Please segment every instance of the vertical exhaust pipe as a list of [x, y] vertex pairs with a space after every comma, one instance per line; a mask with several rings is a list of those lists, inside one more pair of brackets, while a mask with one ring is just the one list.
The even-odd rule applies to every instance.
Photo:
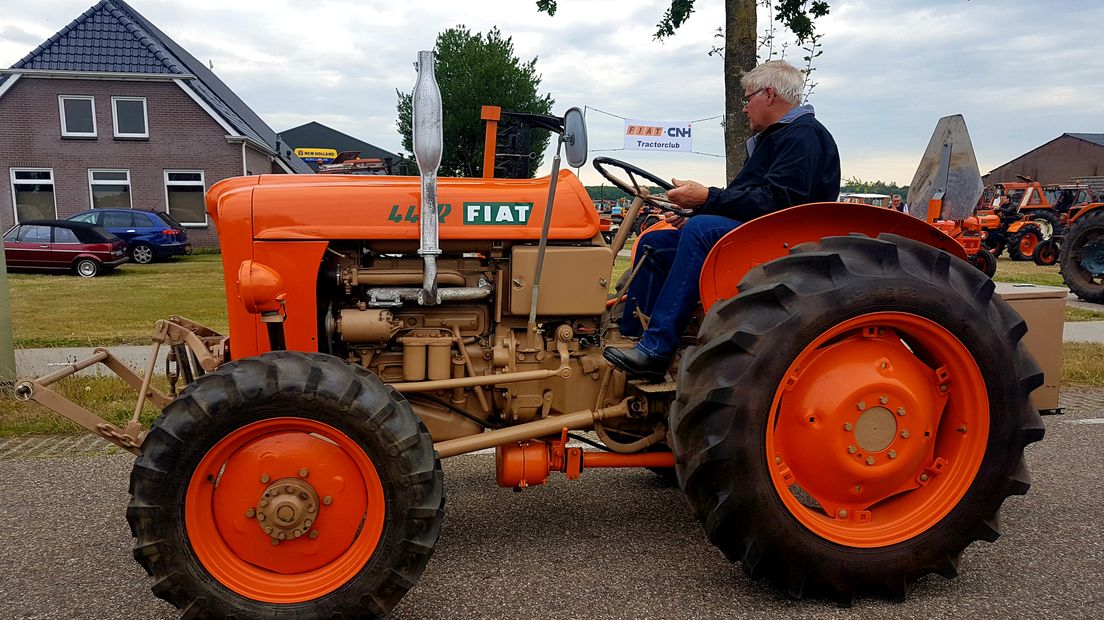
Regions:
[[418, 76], [412, 97], [413, 137], [414, 150], [421, 178], [420, 231], [420, 246], [418, 253], [424, 260], [423, 285], [418, 294], [418, 302], [421, 306], [438, 304], [436, 257], [440, 254], [439, 243], [437, 191], [437, 172], [442, 158], [443, 144], [443, 118], [441, 94], [435, 77], [435, 58], [432, 51], [418, 51]]

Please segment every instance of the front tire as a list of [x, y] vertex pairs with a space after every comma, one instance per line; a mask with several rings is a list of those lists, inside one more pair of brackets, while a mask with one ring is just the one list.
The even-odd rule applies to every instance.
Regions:
[[1056, 238], [1050, 238], [1039, 244], [1032, 257], [1033, 262], [1039, 266], [1052, 266], [1058, 263], [1060, 253], [1060, 249]]
[[1104, 303], [1104, 207], [1080, 216], [1075, 222], [1061, 245], [1060, 270], [1066, 285], [1082, 300], [1097, 303]]
[[858, 593], [871, 593], [903, 600], [914, 581], [932, 572], [954, 577], [962, 550], [975, 539], [994, 540], [999, 536], [997, 513], [1006, 496], [1026, 493], [1030, 480], [1023, 461], [1024, 446], [1043, 437], [1042, 422], [1027, 396], [1043, 377], [1021, 342], [1027, 324], [995, 295], [992, 281], [974, 268], [931, 246], [885, 233], [877, 239], [853, 236], [828, 238], [798, 246], [790, 255], [752, 269], [740, 284], [738, 295], [713, 306], [700, 329], [700, 344], [688, 350], [679, 371], [679, 394], [670, 417], [678, 478], [692, 510], [705, 527], [709, 539], [753, 578], [766, 578], [794, 597], [824, 593], [848, 605]]
[[376, 618], [384, 616], [418, 580], [433, 550], [443, 517], [443, 476], [429, 435], [404, 399], [373, 376], [330, 355], [276, 352], [229, 363], [197, 380], [164, 410], [145, 440], [131, 476], [128, 522], [135, 540], [134, 558], [155, 578], [154, 593], [195, 617], [329, 618], [339, 616]]
[[984, 248], [981, 248], [978, 252], [968, 257], [968, 262], [988, 277], [992, 278], [995, 274], [997, 267], [997, 259], [993, 254]]

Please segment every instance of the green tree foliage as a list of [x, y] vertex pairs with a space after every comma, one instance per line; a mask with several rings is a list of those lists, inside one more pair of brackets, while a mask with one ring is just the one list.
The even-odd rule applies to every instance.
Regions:
[[841, 188], [841, 193], [864, 193], [885, 194], [889, 195], [901, 193], [902, 197], [907, 196], [909, 186], [899, 186], [894, 182], [885, 182], [881, 180], [869, 181], [865, 181], [855, 177], [845, 179]]
[[[443, 101], [444, 149], [439, 175], [444, 176], [480, 176], [483, 172], [484, 123], [481, 119], [481, 106], [496, 105], [507, 111], [549, 114], [555, 101], [550, 95], [537, 93], [542, 79], [535, 69], [537, 57], [523, 63], [516, 55], [511, 37], [504, 37], [496, 27], [485, 34], [473, 33], [462, 24], [441, 32], [437, 37], [434, 50], [436, 57], [436, 75]], [[405, 93], [398, 91], [398, 113], [397, 128], [402, 136], [404, 149], [412, 151], [412, 91]], [[530, 167], [531, 175], [538, 169], [549, 141], [549, 132], [534, 129], [531, 142], [532, 160]]]

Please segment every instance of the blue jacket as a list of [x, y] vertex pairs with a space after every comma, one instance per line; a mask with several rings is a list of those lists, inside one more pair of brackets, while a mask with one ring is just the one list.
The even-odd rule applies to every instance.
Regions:
[[748, 144], [750, 156], [741, 170], [725, 189], [709, 188], [708, 199], [694, 213], [720, 215], [742, 222], [788, 207], [805, 203], [836, 201], [839, 195], [841, 175], [838, 149], [830, 133], [814, 116], [811, 107], [801, 106], [754, 137]]

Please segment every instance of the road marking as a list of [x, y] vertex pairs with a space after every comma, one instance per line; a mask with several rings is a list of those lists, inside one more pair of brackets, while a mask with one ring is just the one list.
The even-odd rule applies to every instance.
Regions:
[[1089, 418], [1091, 419], [1071, 420], [1067, 421], [1071, 424], [1104, 424], [1104, 418]]

